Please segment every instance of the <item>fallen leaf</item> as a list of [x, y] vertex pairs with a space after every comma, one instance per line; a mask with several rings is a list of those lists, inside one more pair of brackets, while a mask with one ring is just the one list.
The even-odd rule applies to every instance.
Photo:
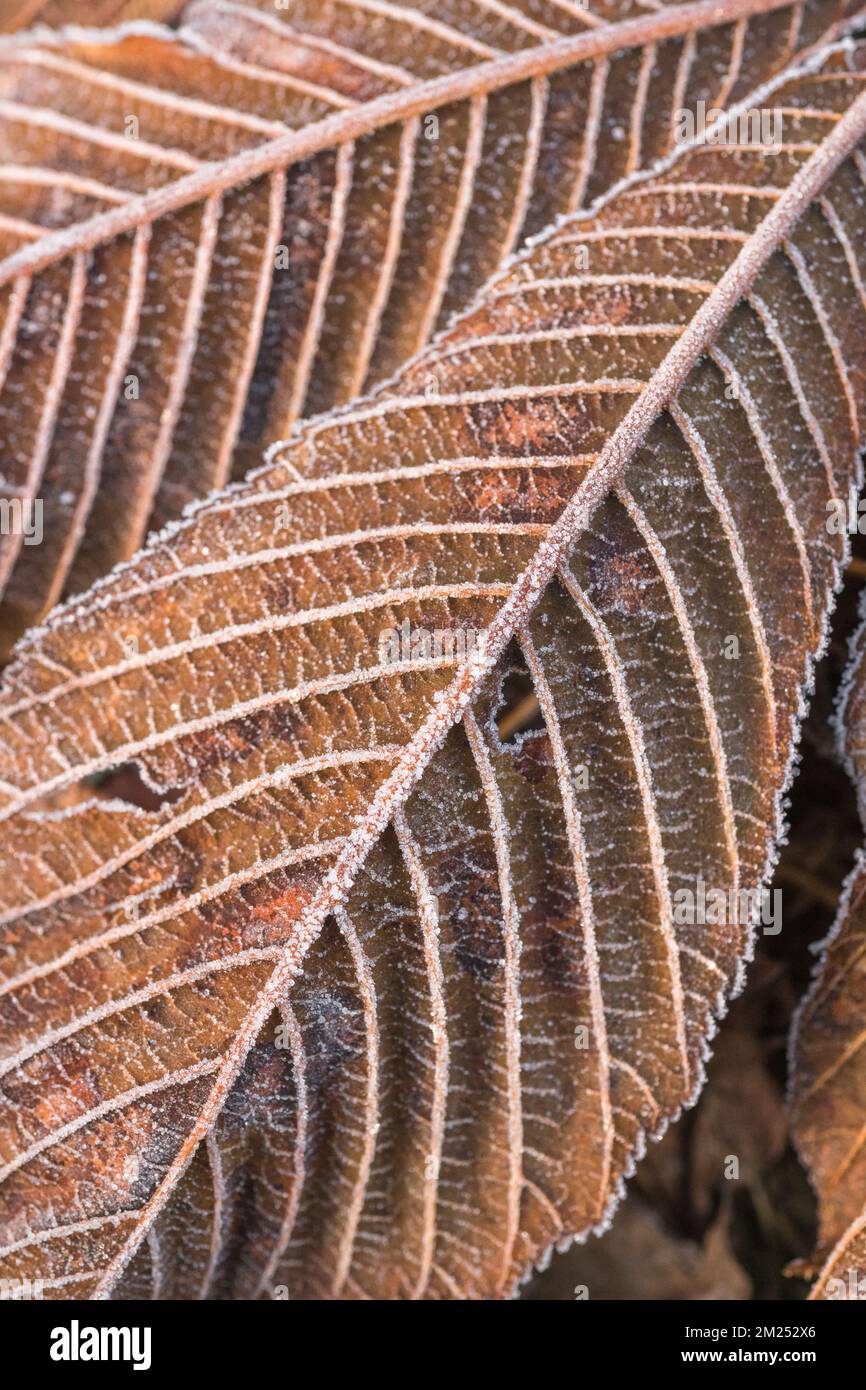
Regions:
[[559, 1259], [550, 1275], [541, 1275], [528, 1301], [573, 1298], [579, 1301], [618, 1300], [660, 1301], [745, 1300], [751, 1296], [751, 1281], [730, 1249], [728, 1203], [699, 1242], [678, 1237], [665, 1229], [660, 1219], [636, 1194], [631, 1194], [617, 1214], [611, 1229], [599, 1243], [573, 1247], [567, 1256]]
[[[818, 1195], [820, 1219], [818, 1246], [806, 1268], [818, 1274], [810, 1296], [815, 1299], [866, 1299], [866, 1055], [863, 1050], [866, 1009], [866, 868], [862, 850], [846, 885], [835, 922], [824, 944], [814, 981], [793, 1026], [791, 1047], [792, 1069], [791, 1098], [792, 1127], [801, 1156]], [[841, 747], [857, 791], [861, 820], [866, 816], [866, 631], [862, 623], [852, 643], [852, 658], [841, 698], [838, 727]]]
[[298, 419], [340, 405], [392, 375], [467, 303], [510, 253], [558, 216], [574, 210], [673, 148], [683, 118], [736, 100], [841, 23], [852, 5], [834, 0], [708, 0], [694, 5], [585, 7], [573, 0], [496, 7], [449, 0], [414, 7], [292, 1], [280, 9], [209, 2], [186, 10], [178, 31], [137, 24], [114, 31], [22, 34], [0, 44], [0, 432], [4, 445], [0, 502], [13, 507], [40, 505], [38, 533], [23, 517], [0, 537], [0, 656], [65, 593], [80, 591], [139, 548], [148, 532], [179, 516], [186, 504], [259, 464], [263, 447], [286, 435]]
[[[712, 1022], [741, 978], [753, 931], [740, 899], [711, 914], [702, 895], [758, 890], [771, 864], [803, 696], [848, 545], [827, 514], [855, 480], [866, 367], [862, 257], [866, 200], [860, 144], [866, 131], [865, 46], [844, 44], [761, 94], [785, 114], [781, 144], [697, 143], [552, 231], [490, 283], [474, 308], [384, 389], [352, 407], [306, 423], [249, 482], [214, 497], [27, 639], [3, 679], [0, 814], [5, 821], [2, 1202], [3, 1277], [40, 1277], [51, 1295], [488, 1297], [508, 1293], [554, 1242], [604, 1226], [640, 1148], [699, 1093]], [[132, 763], [160, 810], [104, 800], [53, 810], [68, 786]], [[517, 668], [537, 695], [542, 727], [499, 740], [505, 685]]]

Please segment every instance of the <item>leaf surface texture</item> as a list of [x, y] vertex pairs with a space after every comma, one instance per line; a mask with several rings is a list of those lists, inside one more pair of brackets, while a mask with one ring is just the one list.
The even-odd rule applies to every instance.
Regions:
[[[681, 889], [756, 890], [769, 865], [804, 691], [847, 543], [826, 528], [827, 505], [854, 481], [864, 406], [864, 47], [849, 45], [775, 86], [785, 134], [779, 146], [696, 145], [551, 232], [490, 283], [476, 305], [387, 386], [350, 408], [305, 423], [252, 479], [213, 498], [25, 640], [3, 680], [0, 806], [4, 830], [0, 1237], [4, 1275], [39, 1277], [60, 1296], [483, 1297], [507, 1293], [552, 1243], [603, 1225], [642, 1144], [698, 1093], [709, 1036], [751, 946], [745, 918], [681, 924], [674, 909]], [[538, 705], [536, 724], [505, 736], [515, 696], [531, 691]], [[110, 795], [124, 766], [147, 794], [133, 807]]]
[[470, 301], [508, 255], [557, 217], [574, 211], [671, 150], [679, 111], [727, 106], [819, 40], [856, 8], [833, 0], [739, 0], [646, 10], [628, 4], [586, 8], [561, 0], [506, 5], [454, 0], [414, 6], [294, 0], [284, 9], [219, 2], [187, 7], [176, 30], [133, 24], [115, 31], [20, 34], [0, 45], [0, 432], [4, 443], [3, 499], [42, 500], [43, 545], [23, 544], [21, 530], [0, 539], [0, 655], [64, 594], [84, 590], [192, 501], [246, 472], [298, 420], [344, 403], [389, 377]]

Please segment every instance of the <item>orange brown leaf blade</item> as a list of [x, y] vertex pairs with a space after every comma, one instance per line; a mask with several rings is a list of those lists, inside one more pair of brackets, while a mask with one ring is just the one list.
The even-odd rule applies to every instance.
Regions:
[[[866, 1065], [863, 1052], [866, 987], [864, 980], [864, 946], [866, 942], [866, 878], [861, 854], [845, 888], [836, 920], [824, 946], [812, 987], [798, 1014], [792, 1033], [791, 1115], [794, 1138], [819, 1199], [818, 1245], [812, 1260], [818, 1274], [810, 1296], [817, 1299], [857, 1300], [863, 1298], [866, 1273]], [[839, 714], [839, 741], [856, 788], [862, 820], [866, 787], [866, 720], [864, 716], [864, 628], [862, 624], [852, 643], [852, 654]]]
[[191, 502], [259, 463], [262, 448], [287, 434], [297, 419], [342, 404], [390, 376], [461, 309], [510, 253], [556, 218], [586, 204], [629, 173], [670, 152], [679, 130], [678, 114], [733, 102], [846, 20], [858, 7], [833, 0], [740, 0], [596, 14], [576, 4], [544, 4], [542, 24], [520, 9], [442, 3], [428, 16], [415, 7], [294, 3], [283, 11], [218, 3], [189, 7], [178, 31], [133, 25], [114, 32], [41, 31], [0, 43], [0, 419], [7, 503], [41, 504], [41, 545], [17, 531], [0, 539], [0, 655], [64, 594], [85, 589]]
[[144, 20], [170, 22], [178, 17], [184, 6], [184, 0], [89, 0], [85, 7], [80, 0], [6, 0], [0, 19], [0, 33], [11, 33], [37, 24], [58, 27], [85, 22], [92, 27], [112, 25], [131, 20]]
[[[2, 1242], [4, 1276], [41, 1278], [54, 1295], [486, 1297], [507, 1293], [552, 1243], [604, 1225], [636, 1154], [699, 1090], [709, 1035], [750, 949], [752, 911], [694, 912], [699, 891], [756, 894], [770, 863], [801, 703], [847, 543], [826, 529], [827, 501], [848, 494], [864, 412], [863, 236], [864, 49], [844, 46], [766, 93], [786, 115], [779, 145], [698, 144], [547, 236], [493, 282], [474, 308], [389, 386], [352, 408], [307, 422], [247, 484], [217, 495], [27, 640], [3, 680], [0, 803], [10, 864], [3, 883]], [[539, 726], [502, 742], [500, 710], [526, 689], [538, 699]], [[141, 805], [110, 799], [119, 764], [136, 765]], [[106, 796], [79, 800], [87, 781], [102, 780]]]

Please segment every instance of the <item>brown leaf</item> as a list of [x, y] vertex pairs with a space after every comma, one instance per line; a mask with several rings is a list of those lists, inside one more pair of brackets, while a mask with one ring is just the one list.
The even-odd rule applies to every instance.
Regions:
[[709, 1219], [730, 1158], [737, 1159], [737, 1180], [747, 1186], [759, 1180], [765, 1167], [782, 1155], [787, 1137], [787, 1123], [780, 1089], [768, 1073], [759, 1041], [754, 1031], [740, 1022], [740, 1026], [728, 1028], [721, 1036], [709, 1070], [709, 1081], [703, 1103], [697, 1114], [692, 1136], [690, 1181], [692, 1208], [701, 1219]]
[[[827, 501], [848, 495], [866, 399], [862, 255], [866, 194], [856, 147], [866, 131], [865, 47], [852, 46], [761, 95], [785, 113], [780, 145], [696, 144], [553, 231], [490, 284], [475, 308], [387, 387], [354, 407], [306, 423], [248, 483], [213, 498], [27, 640], [3, 681], [0, 813], [5, 820], [2, 1189], [4, 1277], [41, 1277], [50, 1295], [479, 1297], [506, 1293], [553, 1241], [605, 1224], [636, 1151], [699, 1091], [712, 1019], [739, 978], [752, 935], [743, 903], [682, 922], [682, 892], [755, 890], [767, 873], [802, 695], [848, 541], [826, 529]], [[52, 810], [65, 787], [131, 762], [160, 810], [104, 800]], [[542, 728], [498, 739], [506, 689], [538, 696]]]
[[[866, 1297], [866, 1058], [863, 1047], [866, 1006], [866, 872], [862, 850], [844, 891], [837, 918], [824, 945], [814, 983], [795, 1022], [792, 1034], [792, 1124], [796, 1142], [819, 1198], [820, 1225], [817, 1249], [810, 1263], [819, 1273], [810, 1297], [824, 1299], [861, 1299]], [[852, 655], [839, 710], [839, 740], [857, 790], [861, 819], [866, 818], [866, 624], [861, 624], [852, 644]]]
[[[520, 1296], [534, 1300], [571, 1300], [580, 1284], [590, 1299], [679, 1299], [784, 1297], [789, 1292], [781, 1272], [799, 1246], [800, 1234], [792, 1219], [796, 1196], [789, 1181], [789, 1164], [797, 1163], [787, 1146], [787, 1125], [782, 1084], [768, 1066], [776, 1047], [775, 1015], [787, 990], [778, 968], [760, 950], [745, 988], [720, 1025], [700, 1099], [687, 1121], [672, 1128], [640, 1160], [625, 1199], [600, 1242], [590, 1240], [552, 1258], [549, 1267], [531, 1278]], [[803, 795], [798, 781], [795, 796]]]
[[36, 24], [60, 27], [67, 25], [86, 23], [91, 26], [115, 25], [124, 21], [143, 20], [170, 22], [176, 18], [184, 7], [184, 0], [86, 0], [86, 4], [79, 0], [4, 0], [3, 10], [0, 14], [0, 33], [11, 33]]
[[646, 167], [672, 147], [679, 111], [734, 101], [859, 7], [848, 0], [713, 0], [646, 11], [639, 5], [588, 7], [560, 0], [493, 8], [450, 0], [410, 7], [292, 1], [285, 9], [207, 2], [190, 7], [178, 32], [133, 26], [111, 33], [22, 34], [0, 45], [0, 314], [0, 416], [4, 505], [40, 501], [42, 544], [24, 542], [22, 522], [0, 536], [0, 658], [27, 625], [41, 618], [64, 593], [79, 591], [138, 549], [148, 531], [179, 515], [186, 504], [259, 463], [263, 446], [287, 434], [297, 419], [340, 404], [389, 377], [467, 302], [510, 252], [556, 217], [585, 204], [637, 167]]
[[580, 1300], [700, 1301], [705, 1300], [743, 1300], [749, 1298], [752, 1284], [729, 1247], [729, 1207], [723, 1208], [700, 1242], [682, 1238], [665, 1229], [657, 1215], [633, 1192], [618, 1212], [612, 1227], [601, 1242], [573, 1248], [565, 1259], [560, 1259], [549, 1275], [541, 1277], [529, 1296], [531, 1300], [576, 1298]]

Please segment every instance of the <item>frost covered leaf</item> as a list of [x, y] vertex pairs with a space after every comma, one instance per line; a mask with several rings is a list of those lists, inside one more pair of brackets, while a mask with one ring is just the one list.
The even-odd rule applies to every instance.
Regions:
[[[864, 311], [866, 47], [853, 46], [763, 95], [784, 117], [779, 144], [696, 145], [550, 234], [488, 287], [476, 306], [389, 386], [352, 408], [307, 422], [252, 480], [215, 497], [25, 641], [1, 688], [0, 810], [3, 820], [2, 1268], [62, 1295], [486, 1296], [506, 1292], [551, 1242], [604, 1223], [636, 1151], [697, 1093], [713, 1017], [739, 977], [751, 934], [742, 905], [684, 922], [685, 894], [756, 889], [772, 849], [804, 681], [821, 636], [846, 537], [827, 528], [827, 502], [849, 493], [866, 396]], [[87, 778], [117, 790], [120, 765], [140, 805], [67, 796]], [[511, 707], [529, 690], [537, 699], [535, 724], [515, 732]]]
[[[866, 860], [861, 856], [847, 884], [836, 921], [828, 937], [814, 983], [795, 1022], [792, 1040], [792, 1124], [794, 1137], [818, 1195], [820, 1220], [817, 1249], [812, 1262], [820, 1271], [811, 1298], [858, 1299], [866, 1298], [866, 1054], [863, 1047], [866, 1015]], [[866, 825], [866, 623], [855, 636], [840, 715], [839, 732], [851, 775], [857, 789], [861, 818]]]
[[138, 548], [149, 529], [179, 515], [184, 505], [260, 462], [262, 446], [288, 433], [297, 417], [326, 410], [390, 375], [468, 300], [508, 253], [559, 214], [576, 208], [671, 148], [679, 111], [734, 101], [859, 6], [843, 0], [724, 0], [646, 11], [626, 4], [596, 10], [563, 0], [492, 6], [445, 0], [409, 7], [293, 0], [276, 10], [209, 2], [188, 8], [179, 32], [134, 26], [112, 33], [22, 34], [0, 45], [0, 421], [3, 501], [42, 501], [41, 544], [25, 543], [22, 524], [0, 539], [0, 655], [65, 592], [79, 591]]
[[4, 0], [0, 20], [0, 33], [11, 33], [38, 24], [56, 27], [85, 22], [90, 26], [118, 24], [128, 20], [148, 20], [170, 22], [183, 10], [183, 0], [85, 0], [20, 0]]

